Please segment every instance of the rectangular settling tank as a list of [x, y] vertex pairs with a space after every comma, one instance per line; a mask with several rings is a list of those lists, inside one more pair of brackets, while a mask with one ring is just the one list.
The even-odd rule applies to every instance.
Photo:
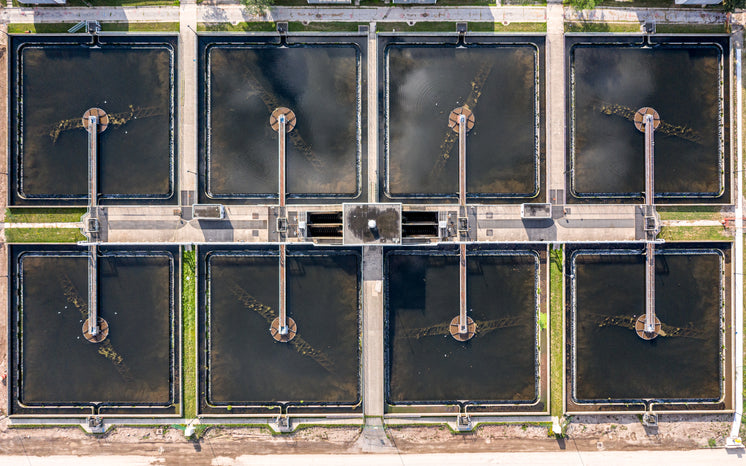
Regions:
[[200, 36], [200, 136], [201, 140], [200, 197], [203, 202], [266, 202], [278, 199], [278, 132], [270, 126], [270, 117], [276, 109], [283, 107], [293, 111], [295, 119], [286, 136], [286, 189], [289, 202], [335, 202], [355, 200], [361, 196], [363, 169], [361, 162], [364, 143], [361, 119], [365, 83], [366, 37], [351, 35], [323, 36], [290, 35], [281, 41], [278, 36], [207, 36]]
[[469, 34], [463, 44], [456, 35], [438, 37], [432, 36], [382, 35], [379, 44], [379, 54], [383, 59], [378, 81], [383, 83], [384, 101], [381, 114], [381, 182], [389, 199], [428, 202], [457, 201], [459, 185], [459, 127], [449, 128], [449, 117], [456, 108], [467, 108], [474, 118], [473, 126], [466, 135], [466, 189], [470, 202], [495, 202], [524, 201], [543, 197], [542, 185], [544, 158], [543, 128], [544, 102], [544, 38], [524, 36], [500, 37]]
[[545, 323], [545, 295], [540, 290], [545, 279], [546, 251], [520, 248], [512, 249], [472, 249], [467, 252], [467, 314], [476, 323], [476, 335], [468, 341], [457, 341], [449, 332], [452, 320], [459, 315], [459, 250], [443, 248], [423, 250], [401, 249], [388, 251], [385, 256], [385, 274], [387, 298], [386, 346], [387, 352], [387, 403], [401, 409], [417, 410], [416, 405], [442, 405], [441, 410], [447, 410], [457, 402], [470, 404], [469, 412], [488, 411], [543, 411], [546, 405], [546, 387], [539, 381], [547, 378], [541, 370], [546, 368], [545, 355], [540, 349], [540, 340], [546, 342]]
[[11, 324], [12, 384], [11, 414], [60, 415], [129, 414], [178, 414], [178, 335], [173, 304], [179, 300], [175, 279], [178, 268], [178, 247], [129, 249], [111, 247], [101, 248], [98, 260], [98, 315], [108, 323], [108, 336], [101, 343], [90, 343], [83, 335], [83, 327], [88, 315], [88, 250], [78, 246], [11, 246], [12, 300]]
[[568, 308], [567, 348], [569, 373], [568, 411], [641, 410], [647, 405], [655, 410], [732, 410], [730, 399], [730, 340], [730, 289], [730, 248], [728, 244], [656, 246], [655, 259], [655, 314], [662, 324], [660, 334], [652, 340], [643, 340], [635, 331], [636, 317], [645, 315], [645, 250], [635, 246], [582, 248], [569, 249], [566, 280]]
[[642, 202], [645, 185], [645, 135], [635, 127], [634, 116], [641, 108], [650, 107], [658, 113], [660, 124], [654, 132], [654, 184], [657, 203], [730, 203], [729, 108], [729, 36], [687, 37], [605, 37], [569, 36], [567, 42], [569, 74], [568, 138], [569, 142], [567, 180], [569, 191], [568, 202]]
[[201, 295], [205, 301], [200, 318], [200, 409], [202, 414], [248, 414], [255, 413], [278, 414], [278, 405], [290, 407], [290, 412], [360, 410], [359, 370], [360, 251], [351, 249], [288, 249], [285, 274], [286, 280], [287, 316], [295, 322], [297, 333], [289, 342], [277, 342], [270, 331], [273, 320], [279, 316], [280, 272], [278, 249], [207, 248], [200, 250]]
[[83, 124], [83, 116], [89, 109], [99, 108], [108, 114], [108, 125], [98, 136], [98, 196], [101, 203], [172, 203], [176, 201], [175, 94], [175, 69], [176, 37], [163, 37], [101, 35], [94, 39], [89, 36], [11, 36], [11, 109], [11, 203], [17, 205], [86, 205], [88, 197], [88, 133]]

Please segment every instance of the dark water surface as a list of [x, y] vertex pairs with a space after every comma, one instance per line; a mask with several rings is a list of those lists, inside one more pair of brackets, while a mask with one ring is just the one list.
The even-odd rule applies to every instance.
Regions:
[[[529, 403], [537, 398], [536, 324], [538, 259], [534, 254], [516, 255], [468, 255], [467, 294], [469, 314], [477, 323], [477, 335], [467, 342], [458, 342], [447, 332], [447, 325], [459, 312], [459, 255], [429, 255], [392, 252], [387, 254], [388, 318], [387, 344], [388, 348], [388, 401], [394, 403], [460, 400]], [[444, 332], [418, 338], [413, 335], [433, 326], [444, 326]], [[488, 322], [509, 318], [511, 326], [489, 330]]]
[[168, 404], [172, 402], [171, 385], [171, 259], [165, 253], [146, 257], [103, 256], [99, 260], [99, 315], [109, 323], [109, 337], [102, 344], [91, 344], [83, 338], [81, 329], [87, 314], [87, 258], [76, 254], [60, 256], [28, 254], [21, 257], [22, 288], [22, 402], [29, 404], [70, 404], [96, 402], [139, 404]]
[[574, 150], [572, 188], [578, 197], [640, 197], [644, 189], [644, 134], [635, 128], [634, 123], [617, 114], [603, 114], [603, 106], [617, 105], [635, 112], [642, 107], [653, 107], [665, 123], [694, 130], [696, 142], [659, 131], [655, 131], [655, 188], [658, 198], [717, 197], [724, 188], [721, 170], [723, 151], [720, 140], [722, 76], [720, 61], [724, 53], [718, 45], [662, 45], [644, 48], [639, 46], [577, 45], [572, 48], [571, 69], [574, 86], [572, 97], [573, 136]]
[[208, 50], [208, 101], [207, 194], [213, 198], [277, 197], [278, 183], [278, 137], [268, 121], [275, 107], [284, 106], [296, 112], [297, 124], [287, 139], [287, 191], [292, 195], [353, 196], [358, 190], [360, 119], [359, 87], [361, 80], [359, 64], [360, 50], [352, 44], [338, 45], [329, 44], [285, 47], [269, 45], [243, 46], [211, 46]]
[[695, 329], [693, 336], [660, 336], [650, 341], [641, 340], [632, 329], [616, 326], [600, 326], [600, 321], [609, 316], [638, 316], [645, 314], [645, 272], [643, 255], [582, 254], [575, 256], [576, 310], [575, 321], [575, 399], [580, 400], [621, 400], [664, 399], [668, 400], [717, 399], [720, 395], [721, 364], [720, 359], [721, 255], [701, 251], [684, 255], [667, 253], [656, 255], [656, 315], [664, 326]]
[[95, 49], [77, 44], [46, 45], [40, 46], [27, 44], [21, 48], [17, 57], [20, 70], [20, 101], [16, 114], [20, 122], [19, 135], [22, 146], [15, 147], [18, 197], [86, 199], [88, 170], [87, 131], [80, 127], [62, 131], [56, 141], [50, 133], [63, 120], [80, 119], [89, 108], [99, 107], [111, 115], [150, 109], [151, 116], [131, 119], [124, 125], [110, 125], [99, 137], [99, 189], [102, 198], [145, 198], [168, 199], [172, 194], [174, 183], [172, 169], [174, 152], [171, 109], [173, 88], [173, 48], [167, 44], [141, 45], [132, 44], [106, 45]]
[[470, 46], [394, 44], [387, 47], [385, 55], [387, 100], [386, 188], [392, 197], [427, 195], [431, 197], [458, 196], [458, 136], [448, 126], [449, 115], [453, 109], [468, 103], [470, 94], [474, 97], [471, 108], [475, 116], [475, 126], [467, 135], [467, 190], [470, 194], [494, 197], [527, 197], [538, 193], [539, 154], [537, 144], [538, 99], [537, 76], [538, 49], [531, 44]]
[[212, 253], [207, 259], [209, 269], [208, 402], [212, 404], [256, 404], [287, 401], [294, 402], [355, 403], [359, 397], [359, 255], [351, 253], [331, 253], [287, 256], [288, 316], [294, 319], [298, 328], [297, 336], [289, 343], [276, 343], [269, 331], [271, 321], [263, 316], [262, 312], [274, 319], [278, 314], [278, 256]]

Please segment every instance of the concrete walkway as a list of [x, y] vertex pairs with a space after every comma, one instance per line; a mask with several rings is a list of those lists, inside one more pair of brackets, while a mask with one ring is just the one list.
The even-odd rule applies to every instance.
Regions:
[[563, 7], [560, 1], [547, 4], [547, 13], [546, 62], [546, 117], [548, 122], [547, 127], [547, 168], [548, 172], [549, 202], [560, 205], [565, 203], [565, 75], [564, 24]]
[[383, 295], [383, 249], [379, 246], [363, 247], [363, 327], [362, 331], [363, 399], [364, 415], [381, 418], [384, 413], [384, 342], [383, 327], [384, 319], [383, 312], [384, 308]]
[[197, 159], [198, 146], [197, 114], [194, 110], [197, 106], [197, 39], [196, 35], [197, 25], [197, 6], [195, 0], [182, 0], [179, 7], [180, 28], [178, 69], [179, 83], [179, 116], [180, 136], [179, 153], [179, 167], [180, 205], [190, 205], [196, 201], [197, 177], [198, 168]]
[[[489, 22], [545, 22], [547, 18], [547, 8], [538, 6], [530, 7], [511, 6], [463, 7], [273, 7], [265, 16], [251, 15], [240, 5], [196, 5], [197, 22], [232, 23], [247, 21], [306, 21], [310, 22], [327, 21], [355, 22], [456, 21]], [[111, 22], [179, 22], [185, 1], [181, 6], [106, 7], [22, 8], [13, 7], [0, 10], [0, 23], [75, 22], [86, 19], [95, 19]], [[726, 18], [725, 13], [690, 9], [660, 9], [602, 8], [586, 11], [577, 11], [563, 7], [565, 21], [643, 22], [648, 19], [654, 19], [658, 22], [705, 24], [723, 23]]]

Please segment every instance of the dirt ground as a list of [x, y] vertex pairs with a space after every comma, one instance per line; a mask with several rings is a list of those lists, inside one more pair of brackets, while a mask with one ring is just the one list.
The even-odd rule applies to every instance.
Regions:
[[[209, 464], [216, 457], [231, 458], [249, 454], [348, 454], [361, 452], [360, 439], [362, 429], [354, 427], [304, 428], [291, 434], [273, 435], [266, 429], [247, 427], [211, 427], [202, 433], [200, 440], [187, 440], [180, 429], [167, 425], [159, 427], [117, 427], [101, 435], [86, 434], [80, 428], [9, 428], [7, 418], [0, 420], [0, 455], [20, 455], [46, 456], [55, 455], [145, 455], [154, 457], [164, 464], [183, 464], [186, 455], [192, 465]], [[447, 427], [392, 427], [387, 429], [387, 435], [393, 446], [389, 452], [414, 453], [558, 451], [563, 450], [596, 451], [601, 450], [681, 450], [707, 448], [712, 442], [722, 447], [729, 428], [731, 415], [700, 415], [696, 416], [660, 415], [658, 429], [646, 429], [635, 416], [589, 416], [572, 418], [568, 427], [566, 440], [549, 437], [547, 427], [532, 425], [486, 425], [471, 433], [453, 434]]]

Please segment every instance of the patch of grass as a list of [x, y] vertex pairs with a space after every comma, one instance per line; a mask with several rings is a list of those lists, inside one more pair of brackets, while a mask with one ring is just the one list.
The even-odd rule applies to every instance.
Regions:
[[723, 24], [656, 24], [656, 33], [731, 33], [729, 25]]
[[719, 208], [707, 207], [696, 207], [664, 207], [656, 208], [661, 220], [721, 220], [721, 213], [719, 212]]
[[86, 208], [8, 208], [5, 212], [5, 222], [10, 223], [48, 223], [71, 222], [79, 222], [81, 218], [86, 212]]
[[[631, 0], [627, 1], [607, 0], [603, 0], [596, 3], [596, 7], [601, 7], [606, 6], [610, 7], [633, 8], [649, 7], [654, 8], [685, 8], [698, 9], [705, 8], [719, 10], [723, 10], [723, 5], [676, 5], [674, 0]], [[563, 4], [569, 4], [570, 2], [566, 0]]]
[[377, 32], [456, 32], [456, 22], [434, 22], [425, 21], [421, 22], [417, 22], [411, 26], [405, 22], [377, 22]]
[[272, 32], [276, 31], [276, 22], [240, 22], [235, 24], [225, 23], [198, 23], [197, 31], [218, 32]]
[[547, 28], [546, 23], [540, 23], [520, 22], [505, 24], [500, 23], [478, 22], [469, 23], [468, 30], [472, 32], [546, 32]]
[[668, 241], [700, 241], [704, 240], [729, 241], [733, 239], [722, 226], [701, 226], [669, 227], [663, 226], [658, 236], [658, 238]]
[[102, 31], [135, 31], [148, 32], [152, 31], [163, 32], [179, 32], [180, 26], [178, 22], [134, 22], [132, 23], [101, 23]]
[[195, 296], [196, 274], [196, 262], [195, 251], [182, 251], [182, 352], [183, 400], [184, 418], [191, 419], [197, 417], [197, 379], [196, 356], [196, 334], [195, 321], [196, 309]]
[[79, 229], [69, 228], [11, 228], [5, 230], [6, 242], [11, 243], [72, 243], [86, 240], [85, 236], [83, 236]]
[[65, 33], [76, 23], [13, 23], [8, 25], [8, 34], [33, 33]]
[[613, 23], [591, 22], [565, 22], [565, 32], [640, 32], [640, 23]]
[[67, 6], [74, 6], [83, 7], [90, 6], [94, 7], [103, 6], [167, 6], [173, 5], [177, 6], [181, 3], [177, 0], [67, 0]]
[[[456, 22], [443, 22], [421, 21], [411, 26], [405, 22], [377, 22], [377, 28], [378, 32], [456, 32]], [[519, 22], [506, 24], [491, 22], [468, 22], [468, 31], [475, 32], [546, 32], [546, 23], [537, 23]]]
[[303, 24], [302, 22], [288, 22], [288, 28], [289, 32], [294, 32], [305, 31], [312, 32], [316, 31], [331, 32], [358, 32], [358, 25], [367, 25], [370, 23], [360, 22], [311, 22], [307, 24]]
[[559, 417], [563, 415], [563, 391], [564, 383], [563, 360], [563, 329], [564, 321], [563, 288], [564, 284], [562, 271], [563, 263], [563, 249], [550, 250], [550, 373], [551, 415]]

